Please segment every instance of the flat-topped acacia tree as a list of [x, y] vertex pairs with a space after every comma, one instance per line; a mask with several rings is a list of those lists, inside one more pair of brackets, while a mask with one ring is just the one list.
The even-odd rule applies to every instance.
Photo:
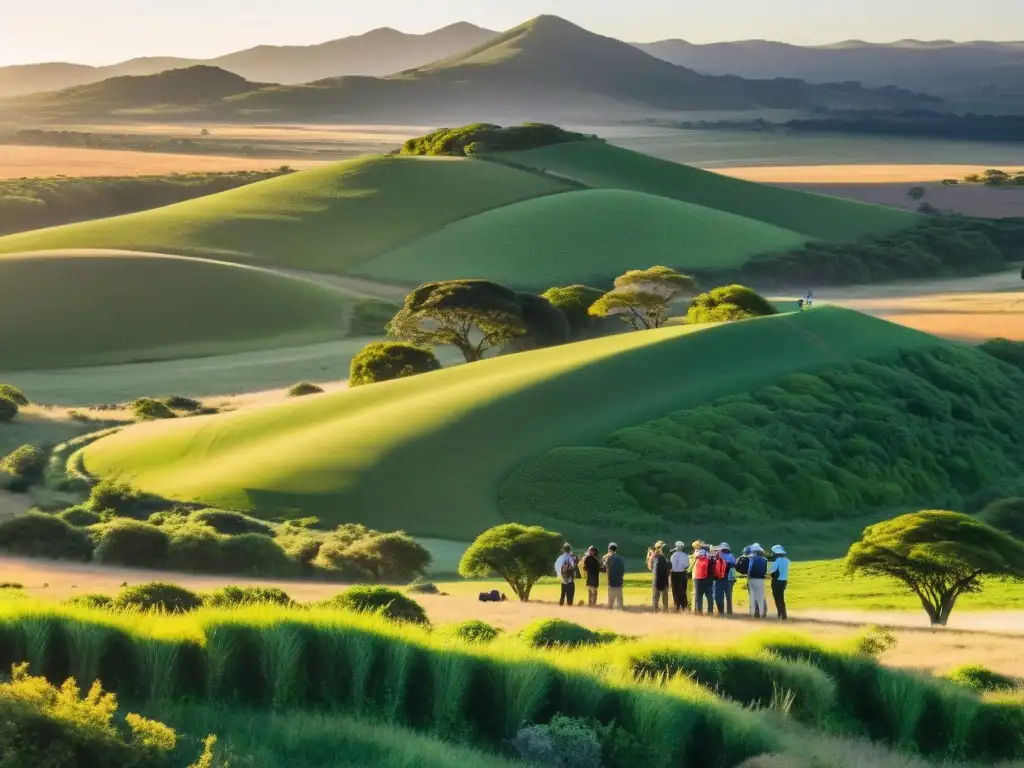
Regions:
[[656, 266], [641, 270], [631, 270], [616, 278], [613, 290], [603, 295], [592, 304], [588, 312], [591, 316], [604, 317], [616, 315], [637, 330], [662, 327], [668, 316], [668, 308], [672, 301], [684, 295], [695, 291], [696, 282], [693, 277], [664, 266]]
[[514, 291], [492, 282], [484, 280], [467, 279], [426, 283], [407, 296], [403, 306], [388, 326], [391, 335], [414, 344], [444, 345], [449, 344], [459, 349], [468, 363], [480, 360], [488, 350], [498, 347], [527, 332], [517, 295]]
[[899, 580], [918, 596], [933, 625], [945, 626], [957, 599], [963, 594], [980, 592], [985, 578], [1024, 579], [1024, 544], [970, 516], [949, 511], [926, 510], [901, 516], [865, 528], [859, 541], [852, 545], [846, 557], [846, 571], [890, 577]]
[[461, 558], [458, 569], [460, 575], [467, 578], [497, 575], [503, 578], [522, 602], [528, 602], [533, 585], [542, 577], [552, 572], [563, 542], [561, 535], [538, 526], [525, 526], [520, 524], [510, 523], [492, 528], [481, 534], [466, 551]]

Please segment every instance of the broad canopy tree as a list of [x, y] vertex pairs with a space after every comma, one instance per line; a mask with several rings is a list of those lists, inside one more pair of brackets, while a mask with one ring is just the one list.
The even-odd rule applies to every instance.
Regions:
[[957, 600], [962, 594], [981, 592], [984, 578], [1024, 579], [1024, 544], [970, 516], [948, 511], [926, 510], [905, 515], [865, 528], [859, 541], [852, 545], [846, 557], [847, 572], [885, 576], [899, 580], [918, 596], [933, 625], [945, 626]]
[[388, 331], [399, 339], [416, 344], [442, 345], [449, 344], [459, 349], [468, 363], [480, 360], [489, 349], [501, 346], [528, 331], [522, 316], [522, 311], [515, 292], [490, 281], [468, 279], [426, 283], [408, 295], [403, 306], [388, 326]]
[[459, 564], [459, 574], [464, 577], [487, 577], [496, 574], [503, 578], [522, 602], [528, 602], [533, 585], [542, 577], [552, 572], [553, 565], [560, 553], [563, 541], [561, 535], [538, 526], [527, 526], [511, 523], [492, 528], [480, 535], [463, 555]]
[[613, 290], [605, 294], [592, 304], [588, 312], [591, 316], [602, 317], [617, 315], [637, 330], [662, 327], [667, 319], [669, 305], [676, 299], [695, 290], [696, 282], [693, 277], [664, 266], [655, 266], [644, 270], [630, 270], [616, 279]]

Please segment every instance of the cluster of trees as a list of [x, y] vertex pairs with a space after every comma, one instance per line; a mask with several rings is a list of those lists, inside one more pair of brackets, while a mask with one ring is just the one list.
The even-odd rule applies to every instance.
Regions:
[[147, 210], [225, 191], [293, 172], [287, 166], [275, 170], [214, 173], [169, 174], [160, 176], [5, 179], [0, 181], [0, 235]]
[[765, 285], [786, 285], [801, 284], [834, 285], [927, 277], [973, 275], [1005, 269], [1009, 264], [1024, 258], [1024, 221], [1012, 219], [978, 220], [955, 216], [932, 216], [927, 224], [886, 237], [857, 243], [810, 242], [798, 249], [756, 256], [739, 270], [738, 277]]
[[[970, 174], [964, 177], [964, 182], [969, 183], [979, 183], [989, 186], [997, 187], [1010, 186], [1024, 186], [1024, 171], [1018, 171], [1013, 174], [1007, 172], [1000, 169], [989, 169], [981, 174]], [[944, 180], [943, 184], [950, 186], [958, 184], [957, 180]]]
[[794, 374], [767, 388], [735, 395], [612, 433], [591, 445], [560, 448], [542, 455], [513, 472], [498, 489], [505, 515], [528, 521], [560, 521], [612, 529], [656, 532], [671, 524], [688, 524], [724, 517], [738, 523], [763, 523], [781, 519], [833, 520], [867, 511], [935, 505], [975, 510], [992, 500], [993, 488], [1002, 496], [1024, 495], [1024, 488], [1007, 487], [1006, 478], [1020, 478], [1024, 455], [1024, 373], [968, 348], [938, 347], [900, 353], [890, 359], [838, 365], [813, 374]]
[[0, 551], [15, 555], [98, 562], [103, 564], [204, 573], [221, 573], [267, 577], [313, 577], [345, 581], [405, 583], [424, 574], [432, 559], [428, 551], [402, 532], [378, 532], [359, 525], [343, 525], [328, 531], [313, 529], [314, 520], [275, 524], [229, 510], [176, 506], [117, 482], [103, 481], [92, 488], [88, 502], [51, 514], [36, 511], [0, 522]]
[[[471, 279], [427, 283], [411, 292], [388, 326], [389, 333], [401, 341], [376, 342], [365, 347], [351, 362], [350, 384], [356, 386], [438, 370], [440, 365], [430, 347], [450, 345], [458, 349], [467, 363], [477, 362], [494, 350], [504, 354], [554, 346], [606, 331], [605, 322], [619, 320], [636, 330], [659, 328], [666, 323], [673, 303], [696, 292], [696, 279], [668, 267], [656, 266], [641, 270], [631, 270], [616, 278], [612, 290], [606, 292], [584, 285], [553, 287], [538, 296], [514, 291], [490, 281]], [[687, 322], [698, 323], [738, 319], [776, 313], [772, 305], [749, 288], [733, 284], [693, 298]]]
[[588, 140], [599, 140], [596, 136], [568, 131], [553, 125], [537, 123], [525, 123], [521, 125], [505, 127], [488, 123], [478, 123], [455, 128], [443, 128], [423, 136], [406, 141], [399, 152], [404, 155], [426, 155], [465, 156], [493, 152], [510, 152], [532, 149], [557, 144]]

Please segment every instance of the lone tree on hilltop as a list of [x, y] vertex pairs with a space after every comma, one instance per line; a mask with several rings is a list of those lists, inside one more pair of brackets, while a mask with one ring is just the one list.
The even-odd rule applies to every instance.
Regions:
[[636, 330], [662, 327], [666, 320], [670, 303], [684, 294], [694, 292], [696, 285], [694, 278], [664, 266], [655, 266], [645, 270], [630, 270], [616, 279], [613, 290], [605, 294], [592, 304], [588, 311], [591, 316], [604, 317], [617, 315]]
[[696, 296], [691, 303], [687, 313], [687, 323], [694, 324], [729, 321], [778, 314], [773, 304], [751, 289], [742, 285], [734, 284], [716, 288], [708, 292]]
[[428, 348], [405, 342], [395, 342], [383, 341], [368, 344], [351, 360], [349, 383], [351, 387], [407, 377], [440, 369], [441, 365], [433, 351]]
[[527, 332], [516, 293], [502, 286], [486, 280], [454, 280], [424, 284], [408, 295], [403, 306], [387, 327], [391, 335], [410, 343], [436, 345], [451, 344], [461, 351], [467, 363], [480, 360], [487, 350], [502, 345]]
[[463, 555], [458, 570], [462, 577], [486, 577], [496, 574], [503, 577], [521, 601], [527, 602], [534, 584], [553, 569], [553, 565], [560, 552], [563, 541], [561, 535], [538, 526], [527, 526], [511, 523], [495, 527], [481, 534]]
[[859, 541], [852, 545], [846, 557], [846, 571], [891, 577], [900, 581], [918, 596], [933, 625], [945, 626], [957, 600], [962, 594], [981, 592], [984, 577], [1024, 579], [1024, 544], [970, 516], [948, 511], [927, 510], [908, 514], [865, 528]]

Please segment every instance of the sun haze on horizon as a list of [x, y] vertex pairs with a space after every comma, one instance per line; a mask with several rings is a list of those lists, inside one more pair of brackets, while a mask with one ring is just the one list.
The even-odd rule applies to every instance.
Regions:
[[21, 1], [4, 10], [4, 22], [0, 30], [0, 66], [55, 61], [102, 65], [142, 56], [213, 57], [257, 45], [309, 45], [386, 26], [410, 33], [424, 33], [461, 20], [501, 31], [542, 13], [557, 14], [598, 33], [640, 43], [674, 37], [700, 43], [744, 39], [767, 39], [802, 44], [820, 44], [852, 39], [886, 42], [901, 39], [1006, 40], [1008, 30], [1024, 30], [1024, 4], [1018, 0], [984, 0], [940, 9], [925, 0], [852, 0], [810, 4], [803, 0], [734, 0], [730, 3], [681, 5], [673, 0], [637, 0], [628, 7], [577, 0], [530, 0], [516, 5], [490, 0], [469, 7], [455, 0], [435, 0], [428, 4], [402, 0], [385, 0], [361, 5], [317, 0], [246, 0], [179, 0], [157, 6], [137, 0], [93, 0], [85, 9], [78, 0], [57, 0], [43, 5]]

